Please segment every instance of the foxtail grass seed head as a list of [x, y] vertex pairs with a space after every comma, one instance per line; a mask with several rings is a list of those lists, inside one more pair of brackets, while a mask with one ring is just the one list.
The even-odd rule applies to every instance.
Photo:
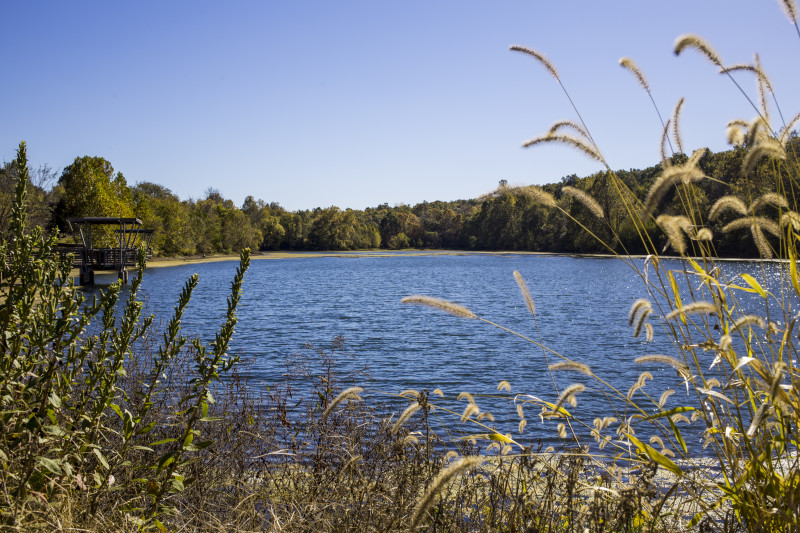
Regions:
[[756, 326], [762, 329], [766, 329], [766, 323], [763, 318], [755, 315], [744, 315], [738, 319], [734, 322], [731, 328], [731, 333], [732, 333], [746, 327], [751, 326]]
[[720, 214], [726, 211], [731, 210], [738, 214], [743, 216], [747, 214], [747, 207], [738, 197], [728, 195], [730, 196], [725, 196], [716, 201], [709, 212], [709, 220], [716, 220]]
[[767, 192], [756, 199], [753, 203], [750, 210], [754, 213], [763, 206], [772, 206], [784, 210], [790, 209], [787, 201], [783, 195], [773, 192]]
[[666, 150], [668, 142], [669, 136], [669, 129], [671, 122], [669, 119], [664, 125], [661, 136], [660, 141], [659, 148], [659, 152], [661, 157], [662, 165], [664, 169], [671, 167], [671, 161], [668, 155]]
[[463, 391], [457, 396], [457, 400], [460, 401], [463, 399], [467, 399], [470, 404], [475, 404], [474, 398], [473, 397], [469, 392]]
[[532, 297], [526, 283], [519, 272], [515, 270], [513, 273], [516, 282], [520, 290], [526, 305], [531, 315], [534, 316], [536, 315], [535, 305]]
[[489, 412], [481, 412], [476, 418], [477, 421], [488, 420], [491, 422], [494, 422], [494, 416]]
[[589, 140], [589, 136], [582, 126], [579, 125], [572, 121], [566, 120], [562, 120], [556, 122], [552, 125], [548, 131], [548, 135], [553, 135], [557, 133], [563, 129], [570, 129], [576, 132], [582, 137], [587, 140]]
[[794, 231], [800, 231], [800, 214], [794, 211], [789, 211], [782, 214], [780, 221], [780, 226], [785, 227], [791, 225]]
[[675, 390], [671, 389], [666, 389], [668, 390], [663, 391], [659, 399], [658, 404], [660, 408], [663, 408], [667, 401], [670, 396], [675, 393]]
[[564, 423], [560, 423], [557, 425], [557, 429], [559, 437], [559, 438], [563, 439], [567, 438], [567, 436], [566, 427]]
[[798, 20], [798, 9], [796, 4], [794, 0], [779, 0], [779, 4], [780, 3], [786, 15], [792, 23], [797, 24]]
[[785, 160], [787, 156], [785, 149], [778, 140], [771, 138], [766, 138], [748, 150], [744, 158], [742, 166], [744, 176], [746, 176], [750, 174], [761, 159], [768, 157], [781, 160]]
[[713, 234], [711, 230], [707, 228], [701, 228], [695, 232], [693, 239], [699, 241], [713, 241]]
[[711, 47], [708, 43], [698, 36], [691, 34], [687, 34], [685, 35], [679, 36], [674, 45], [674, 51], [675, 55], [679, 55], [685, 48], [693, 48], [695, 49], [718, 67], [722, 68], [722, 61], [720, 57]]
[[561, 189], [564, 193], [574, 198], [586, 207], [597, 219], [604, 219], [604, 213], [602, 208], [596, 200], [584, 191], [570, 186], [565, 186]]
[[545, 67], [556, 80], [560, 82], [560, 79], [557, 71], [551, 62], [541, 53], [529, 48], [518, 45], [512, 45], [510, 48], [511, 51], [515, 51], [523, 53], [529, 55], [533, 57]]
[[646, 327], [650, 325], [650, 331], [652, 331], [652, 326], [648, 323], [645, 322], [652, 312], [652, 310], [646, 309], [637, 316], [634, 327], [634, 331], [633, 335], [635, 339], [640, 335], [643, 325]]
[[620, 66], [629, 71], [634, 75], [641, 86], [649, 93], [650, 89], [649, 85], [646, 80], [646, 79], [634, 61], [626, 57], [624, 57], [619, 59]]
[[511, 387], [509, 382], [505, 380], [501, 380], [503, 381], [500, 381], [497, 387], [498, 392], [499, 391], [503, 391], [504, 390], [510, 393]]
[[461, 416], [460, 422], [465, 423], [471, 416], [480, 414], [480, 410], [477, 405], [473, 403], [469, 403], [464, 410]]
[[435, 501], [437, 496], [445, 487], [449, 482], [459, 475], [479, 466], [484, 461], [481, 457], [472, 457], [462, 458], [454, 462], [440, 472], [433, 481], [424, 495], [418, 502], [414, 512], [411, 524], [411, 531], [420, 526], [425, 514]]
[[745, 140], [745, 134], [741, 127], [736, 125], [729, 125], [726, 130], [726, 134], [727, 142], [734, 146], [739, 147], [743, 145]]
[[322, 419], [326, 419], [330, 413], [336, 409], [336, 407], [344, 401], [359, 401], [362, 399], [359, 395], [364, 389], [360, 387], [352, 387], [342, 391], [339, 395], [338, 394], [325, 410], [322, 415]]
[[628, 320], [630, 326], [632, 326], [636, 317], [641, 311], [646, 310], [652, 310], [652, 305], [650, 301], [646, 298], [640, 298], [633, 303], [629, 311]]
[[419, 395], [419, 391], [414, 389], [407, 389], [399, 393], [399, 397], [400, 396], [407, 398], [417, 398]]
[[661, 215], [656, 218], [656, 222], [664, 232], [668, 239], [668, 244], [676, 252], [682, 255], [686, 252], [687, 244], [685, 233], [686, 229], [691, 227], [691, 223], [688, 218], [682, 215], [675, 216], [669, 215]]
[[517, 413], [520, 419], [524, 419], [525, 418], [524, 414], [523, 405], [518, 403], [516, 407]]
[[525, 419], [521, 419], [518, 425], [518, 432], [522, 435], [527, 424], [527, 422]]
[[600, 162], [605, 166], [607, 166], [606, 162], [600, 153], [592, 146], [577, 138], [568, 135], [560, 134], [549, 134], [543, 136], [537, 137], [524, 142], [522, 146], [526, 148], [543, 143], [556, 143], [565, 144], [576, 148], [592, 158]]
[[415, 295], [411, 296], [405, 297], [401, 300], [401, 303], [410, 304], [417, 304], [432, 307], [459, 317], [471, 319], [477, 318], [477, 316], [464, 306], [443, 299], [420, 295]]
[[672, 120], [673, 138], [675, 141], [679, 152], [683, 154], [683, 146], [682, 139], [680, 133], [680, 128], [679, 124], [680, 114], [685, 100], [684, 97], [680, 98], [673, 111]]
[[589, 366], [583, 363], [572, 361], [564, 361], [556, 363], [550, 365], [549, 368], [550, 371], [571, 371], [578, 372], [585, 375], [590, 376], [594, 375], [591, 370]]
[[435, 390], [434, 388], [433, 394], [442, 397], [444, 397], [444, 393], [443, 392], [440, 388], [436, 388]]
[[421, 408], [420, 404], [417, 402], [412, 402], [403, 412], [400, 416], [395, 424], [392, 429], [392, 434], [396, 434], [399, 430], [412, 415]]
[[792, 132], [797, 124], [800, 120], [800, 112], [791, 119], [781, 131], [779, 135], [779, 140], [781, 144], [785, 149], [788, 141]]
[[557, 206], [555, 199], [551, 194], [536, 186], [529, 186], [518, 189], [519, 193], [529, 197], [535, 201], [547, 207], [553, 208]]
[[659, 354], [650, 354], [648, 355], [640, 356], [633, 361], [637, 364], [654, 364], [667, 365], [674, 368], [685, 378], [691, 377], [691, 374], [687, 365], [683, 362], [670, 356]]
[[665, 316], [665, 320], [670, 320], [680, 316], [685, 316], [697, 314], [710, 314], [716, 312], [716, 306], [711, 303], [703, 301], [697, 301], [673, 310]]
[[554, 411], [558, 412], [559, 408], [561, 408], [566, 402], [574, 406], [576, 401], [576, 395], [586, 390], [586, 386], [582, 384], [578, 383], [574, 383], [564, 389], [559, 397], [555, 407]]
[[643, 215], [648, 216], [653, 212], [669, 189], [680, 183], [686, 184], [699, 181], [706, 177], [704, 173], [698, 167], [694, 165], [685, 164], [672, 166], [665, 168], [650, 188], [643, 204]]

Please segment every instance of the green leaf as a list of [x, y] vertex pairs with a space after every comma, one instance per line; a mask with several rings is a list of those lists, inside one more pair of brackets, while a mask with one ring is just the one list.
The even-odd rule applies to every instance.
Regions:
[[155, 526], [159, 529], [159, 531], [166, 533], [167, 529], [165, 525], [157, 519], [153, 520]]
[[647, 444], [642, 442], [631, 434], [625, 433], [629, 440], [642, 452], [655, 462], [661, 466], [672, 472], [679, 477], [683, 476], [682, 470], [671, 460]]
[[679, 406], [666, 411], [662, 411], [646, 417], [641, 420], [645, 421], [665, 417], [670, 417], [675, 414], [686, 412], [695, 411], [696, 409], [690, 406]]
[[105, 469], [109, 469], [109, 465], [107, 461], [99, 449], [95, 448], [92, 451], [97, 457], [100, 462]]
[[113, 403], [111, 404], [110, 405], [111, 409], [121, 418], [125, 417], [124, 416], [122, 411], [118, 405]]
[[673, 431], [674, 436], [680, 445], [684, 453], [688, 453], [687, 446], [681, 432], [677, 426], [671, 418], [669, 418], [669, 423]]
[[748, 274], [744, 273], [739, 276], [746, 281], [753, 289], [757, 293], [764, 298], [767, 298], [767, 294], [766, 292], [755, 278]]
[[62, 404], [61, 400], [55, 393], [51, 393], [49, 400], [50, 404], [55, 408], [61, 408]]
[[164, 439], [151, 443], [150, 446], [155, 446], [172, 442], [174, 442], [178, 439], [172, 438], [166, 438], [168, 439]]
[[200, 422], [213, 422], [218, 421], [223, 419], [220, 417], [209, 416], [205, 416], [199, 419]]
[[37, 460], [38, 464], [42, 466], [52, 473], [61, 475], [62, 471], [61, 467], [58, 461], [49, 458], [43, 457], [38, 457]]
[[155, 426], [157, 421], [153, 421], [151, 422], [145, 426], [137, 430], [136, 433], [138, 435], [149, 433]]

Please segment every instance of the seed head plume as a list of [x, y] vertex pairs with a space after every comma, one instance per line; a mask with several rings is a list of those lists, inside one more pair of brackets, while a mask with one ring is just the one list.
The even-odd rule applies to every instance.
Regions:
[[655, 181], [648, 192], [643, 205], [643, 216], [647, 216], [652, 213], [668, 190], [680, 182], [686, 184], [698, 181], [706, 177], [700, 168], [692, 164], [693, 157], [686, 164], [671, 166], [665, 169]]
[[589, 366], [585, 364], [573, 361], [563, 361], [561, 362], [555, 363], [549, 366], [549, 370], [554, 371], [572, 371], [581, 373], [590, 377], [594, 375], [591, 370]]
[[417, 402], [413, 402], [406, 408], [400, 416], [395, 424], [392, 429], [392, 434], [396, 434], [406, 421], [417, 411], [421, 408], [420, 404]]
[[769, 137], [763, 139], [754, 146], [750, 148], [744, 158], [742, 166], [744, 175], [749, 175], [761, 159], [765, 157], [770, 157], [782, 160], [786, 160], [787, 154], [779, 140]]
[[671, 161], [667, 154], [666, 147], [668, 143], [671, 149], [671, 142], [669, 139], [669, 127], [671, 123], [671, 120], [668, 120], [663, 127], [659, 148], [662, 162], [665, 169], [671, 165]]
[[629, 322], [629, 326], [632, 326], [636, 317], [640, 311], [647, 310], [652, 311], [652, 304], [648, 299], [644, 298], [640, 298], [633, 303], [629, 311], [628, 320]]
[[800, 113], [799, 113], [793, 117], [781, 131], [778, 138], [781, 143], [781, 145], [785, 148], [790, 135], [798, 121], [800, 121]]
[[662, 228], [668, 239], [668, 244], [678, 253], [682, 255], [685, 253], [687, 245], [685, 234], [691, 227], [691, 222], [686, 216], [680, 215], [676, 216], [668, 215], [661, 215], [656, 218], [656, 223]]
[[511, 386], [509, 382], [507, 380], [503, 380], [498, 384], [497, 389], [499, 391], [504, 390], [510, 393]]
[[663, 408], [667, 400], [671, 395], [675, 393], [675, 390], [671, 389], [666, 389], [661, 395], [658, 403], [659, 407]]
[[794, 231], [800, 230], [800, 214], [794, 211], [788, 211], [781, 216], [780, 223], [780, 227], [785, 227], [791, 225]]
[[551, 194], [545, 191], [540, 187], [531, 185], [514, 190], [519, 194], [527, 196], [531, 198], [535, 201], [547, 207], [556, 207], [556, 200]]
[[671, 311], [665, 317], [666, 320], [670, 320], [680, 316], [685, 316], [695, 314], [710, 314], [716, 312], [716, 307], [711, 303], [703, 301], [696, 301]]
[[602, 208], [596, 200], [584, 191], [570, 186], [563, 186], [562, 191], [566, 194], [573, 197], [586, 207], [594, 216], [600, 219], [604, 218], [604, 213]]
[[[634, 326], [634, 337], [638, 337], [645, 322], [652, 312], [652, 306], [650, 301], [644, 298], [643, 298], [636, 301], [631, 307], [628, 318], [629, 320], [629, 325]], [[653, 331], [651, 326], [649, 331]]]
[[743, 145], [745, 140], [745, 134], [741, 127], [737, 125], [731, 125], [729, 124], [727, 128], [726, 133], [727, 142], [732, 145], [738, 147]]
[[442, 299], [421, 295], [405, 296], [401, 301], [401, 303], [410, 304], [416, 304], [423, 305], [435, 308], [462, 318], [474, 319], [478, 317], [464, 306]]
[[744, 315], [738, 319], [734, 322], [731, 328], [731, 332], [737, 331], [743, 328], [754, 325], [762, 329], [766, 329], [766, 323], [763, 318], [755, 315]]
[[747, 207], [738, 197], [728, 195], [730, 196], [725, 196], [716, 201], [712, 207], [709, 214], [709, 220], [715, 220], [723, 212], [727, 210], [732, 210], [741, 215], [745, 216], [747, 213]]
[[682, 96], [678, 102], [675, 107], [673, 113], [672, 119], [673, 137], [676, 143], [679, 152], [683, 154], [683, 146], [681, 137], [680, 133], [679, 124], [680, 114], [685, 100]]
[[351, 387], [341, 392], [329, 405], [322, 414], [322, 418], [326, 419], [331, 412], [335, 410], [337, 406], [346, 400], [351, 400], [360, 401], [361, 399], [359, 395], [364, 389], [360, 387]]
[[701, 228], [695, 231], [694, 235], [692, 238], [697, 241], [709, 241], [713, 240], [713, 234], [711, 230], [707, 228]]
[[513, 274], [517, 284], [519, 287], [527, 307], [532, 316], [536, 316], [536, 313], [534, 301], [528, 289], [527, 285], [519, 272], [515, 270]]
[[640, 84], [645, 90], [649, 92], [650, 88], [648, 83], [646, 79], [634, 61], [626, 57], [624, 57], [619, 59], [620, 66], [629, 71], [635, 76]]
[[720, 68], [723, 66], [722, 61], [718, 54], [714, 51], [708, 43], [698, 36], [691, 34], [687, 34], [685, 35], [679, 36], [674, 45], [674, 51], [675, 55], [679, 55], [686, 48], [693, 48], [695, 49]]
[[536, 51], [529, 48], [517, 45], [512, 45], [510, 48], [511, 51], [517, 51], [531, 56], [538, 60], [550, 73], [556, 80], [560, 81], [560, 79], [557, 71], [550, 61], [542, 54]]
[[586, 390], [585, 385], [578, 383], [574, 383], [563, 390], [557, 401], [555, 405], [554, 411], [558, 412], [559, 410], [564, 404], [569, 402], [572, 405], [574, 405], [576, 395]]
[[551, 142], [566, 144], [578, 149], [590, 157], [600, 162], [605, 166], [607, 166], [606, 162], [600, 153], [593, 147], [579, 139], [568, 135], [556, 135], [548, 134], [543, 136], [537, 137], [524, 142], [522, 146], [526, 148], [542, 143]]
[[757, 78], [757, 82], [762, 114], [766, 122], [770, 123], [769, 110], [767, 100], [767, 91], [773, 94], [774, 93], [767, 77], [763, 71], [758, 54], [755, 54], [754, 61], [755, 59], [755, 71]]
[[450, 481], [459, 475], [478, 466], [483, 462], [482, 458], [473, 456], [460, 459], [454, 462], [439, 473], [433, 481], [424, 495], [419, 501], [416, 506], [412, 520], [410, 529], [415, 530], [420, 524], [425, 514], [435, 501], [438, 495]]
[[554, 135], [559, 131], [563, 129], [571, 129], [578, 133], [582, 137], [589, 140], [588, 133], [584, 129], [584, 128], [572, 121], [566, 120], [563, 120], [555, 122], [548, 131], [548, 135]]
[[750, 210], [754, 213], [763, 206], [771, 205], [782, 210], [788, 210], [789, 206], [787, 201], [783, 195], [773, 192], [768, 192], [756, 199], [752, 204]]
[[637, 364], [641, 364], [652, 363], [666, 365], [673, 367], [685, 378], [691, 377], [691, 374], [687, 365], [681, 361], [670, 356], [657, 354], [652, 354], [639, 357], [633, 361]]
[[653, 327], [650, 323], [646, 323], [645, 325], [646, 337], [645, 335], [646, 341], [646, 342], [650, 342], [653, 340], [654, 332]]
[[780, 3], [786, 15], [792, 23], [797, 24], [798, 20], [798, 9], [796, 4], [794, 0], [779, 0]]

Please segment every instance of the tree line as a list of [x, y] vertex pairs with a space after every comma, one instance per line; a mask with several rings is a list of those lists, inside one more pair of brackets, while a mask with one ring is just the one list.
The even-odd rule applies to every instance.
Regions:
[[[34, 170], [28, 193], [32, 223], [65, 232], [67, 218], [85, 216], [140, 217], [144, 227], [155, 230], [152, 245], [155, 255], [170, 256], [235, 252], [246, 247], [256, 250], [341, 250], [413, 248], [591, 253], [603, 251], [591, 232], [620, 252], [639, 253], [642, 240], [630, 218], [625, 203], [641, 203], [665, 166], [663, 162], [648, 168], [599, 172], [582, 178], [573, 174], [539, 188], [553, 196], [561, 210], [544, 206], [537, 196], [538, 186], [510, 186], [503, 180], [491, 194], [468, 200], [422, 202], [413, 206], [384, 204], [362, 210], [344, 209], [334, 206], [289, 212], [278, 204], [248, 196], [240, 207], [213, 188], [206, 191], [204, 198], [183, 200], [162, 185], [145, 181], [129, 186], [125, 177], [102, 157], [78, 157], [59, 175], [47, 166]], [[684, 186], [703, 213], [720, 197], [732, 194], [740, 197], [746, 205], [773, 187], [779, 170], [766, 159], [746, 179], [740, 171], [746, 147], [715, 153], [707, 150], [698, 165], [707, 178]], [[724, 233], [719, 230], [730, 221], [722, 217], [710, 225], [720, 255], [745, 256], [753, 251], [737, 232]], [[13, 165], [5, 162], [0, 168], [0, 237], [6, 233], [15, 180]], [[594, 198], [603, 211], [602, 219], [592, 215], [588, 207], [572, 194], [564, 194], [564, 187], [576, 188]], [[686, 195], [673, 193], [659, 204], [660, 214], [678, 213]], [[655, 244], [667, 241], [653, 220], [646, 228]], [[792, 158], [800, 154], [800, 139], [794, 134], [787, 151]], [[687, 161], [686, 155], [678, 154], [669, 161], [674, 165]]]

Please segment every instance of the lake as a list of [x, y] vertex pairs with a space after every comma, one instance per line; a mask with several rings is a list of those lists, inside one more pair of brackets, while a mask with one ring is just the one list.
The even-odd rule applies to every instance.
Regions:
[[[237, 329], [229, 351], [254, 360], [244, 371], [253, 387], [269, 386], [280, 381], [288, 359], [301, 352], [306, 342], [325, 349], [336, 335], [345, 337], [345, 352], [354, 356], [342, 359], [339, 371], [344, 373], [367, 364], [373, 381], [363, 383], [369, 397], [385, 400], [383, 393], [396, 393], [405, 389], [442, 389], [453, 407], [463, 409], [465, 402], [456, 403], [454, 397], [463, 390], [475, 394], [482, 409], [495, 411], [500, 430], [510, 430], [507, 414], [514, 411], [507, 399], [481, 398], [476, 395], [497, 396], [498, 381], [509, 380], [512, 394], [531, 394], [555, 402], [556, 395], [541, 348], [481, 321], [459, 318], [431, 308], [399, 303], [404, 296], [418, 294], [440, 297], [464, 305], [481, 317], [535, 339], [571, 359], [588, 364], [596, 374], [625, 392], [642, 370], [650, 370], [656, 378], [646, 389], [656, 396], [664, 389], [679, 386], [674, 369], [635, 366], [634, 358], [649, 353], [675, 354], [667, 335], [657, 327], [654, 342], [647, 344], [642, 337], [634, 338], [626, 318], [632, 302], [647, 295], [642, 281], [630, 267], [618, 259], [520, 254], [456, 254], [427, 255], [387, 254], [304, 257], [275, 260], [253, 260], [246, 276]], [[232, 261], [148, 269], [141, 290], [150, 311], [168, 317], [186, 278], [198, 272], [200, 281], [183, 320], [183, 330], [209, 341], [224, 319], [227, 296], [237, 263]], [[559, 388], [579, 380], [590, 388], [579, 396], [578, 410], [591, 421], [594, 416], [612, 415], [606, 399], [589, 378], [573, 372], [554, 374]], [[536, 321], [529, 314], [512, 274], [515, 269], [524, 276], [536, 305]], [[750, 272], [758, 278], [755, 263], [733, 262], [726, 267], [732, 272]], [[527, 409], [528, 433], [542, 432], [536, 410]], [[551, 441], [554, 424], [549, 424], [543, 438]], [[680, 268], [680, 263], [673, 261], [669, 268]]]

